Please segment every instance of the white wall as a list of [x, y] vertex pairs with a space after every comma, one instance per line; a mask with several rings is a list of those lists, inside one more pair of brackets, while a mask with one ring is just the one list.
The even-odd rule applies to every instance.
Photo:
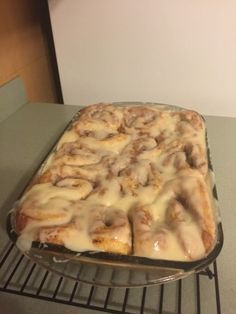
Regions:
[[236, 0], [110, 0], [49, 0], [50, 11], [61, 80], [65, 103], [72, 104], [86, 104], [104, 101], [118, 101], [129, 100], [150, 101], [181, 105], [186, 107], [193, 108], [205, 114], [236, 116]]

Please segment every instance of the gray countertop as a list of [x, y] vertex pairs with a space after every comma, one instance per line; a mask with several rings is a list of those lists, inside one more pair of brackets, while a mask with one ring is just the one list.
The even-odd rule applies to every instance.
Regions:
[[[31, 176], [63, 130], [70, 119], [79, 108], [76, 106], [66, 106], [51, 104], [39, 104], [35, 103], [25, 105], [19, 109], [12, 115], [0, 124], [0, 218], [0, 252], [2, 252], [4, 246], [8, 239], [5, 230], [5, 220], [6, 214], [20, 193]], [[236, 118], [214, 117], [207, 116], [206, 119], [211, 156], [216, 176], [216, 181], [223, 224], [224, 236], [224, 247], [218, 259], [218, 267], [220, 286], [222, 313], [231, 314], [235, 313], [236, 309], [236, 284], [235, 280], [236, 272], [236, 243], [235, 239], [236, 233], [236, 212], [233, 207], [236, 202], [236, 146], [235, 142], [236, 134]], [[55, 303], [37, 300], [19, 296], [1, 293], [0, 298], [0, 312], [9, 314], [14, 313], [24, 314], [33, 313], [64, 313], [95, 313], [95, 311], [83, 309], [79, 309], [68, 305], [59, 305]], [[213, 300], [207, 298], [207, 288], [201, 293], [206, 295], [207, 302], [210, 304]], [[204, 313], [212, 313], [208, 311]]]

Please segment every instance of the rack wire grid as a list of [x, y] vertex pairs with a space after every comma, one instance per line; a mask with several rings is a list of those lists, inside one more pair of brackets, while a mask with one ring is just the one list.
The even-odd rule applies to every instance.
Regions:
[[[125, 313], [129, 314], [144, 313], [150, 314], [159, 313], [165, 314], [178, 313], [194, 313], [198, 314], [205, 313], [221, 313], [219, 286], [217, 267], [216, 261], [205, 270], [181, 280], [163, 285], [153, 286], [138, 288], [113, 288], [99, 287], [68, 279], [53, 273], [45, 269], [22, 255], [12, 242], [8, 242], [4, 248], [0, 255], [0, 291], [13, 294], [26, 296], [43, 300], [61, 303], [88, 309], [100, 311], [104, 313]], [[214, 299], [213, 305], [209, 308], [209, 298]]]

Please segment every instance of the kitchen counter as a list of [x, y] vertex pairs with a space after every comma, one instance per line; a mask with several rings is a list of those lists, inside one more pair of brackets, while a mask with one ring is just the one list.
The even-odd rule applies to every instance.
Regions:
[[[27, 182], [61, 133], [72, 116], [78, 111], [79, 107], [75, 106], [67, 106], [52, 104], [33, 103], [24, 105], [3, 121], [0, 125], [0, 218], [0, 255], [8, 239], [5, 229], [5, 219], [7, 213]], [[218, 266], [222, 313], [227, 314], [235, 313], [236, 305], [236, 287], [235, 283], [236, 271], [236, 243], [235, 239], [236, 233], [236, 212], [234, 208], [236, 201], [236, 146], [235, 142], [236, 134], [236, 118], [206, 116], [206, 121], [212, 160], [216, 176], [216, 181], [222, 218], [224, 235], [224, 245], [221, 253], [217, 260]], [[5, 293], [0, 294], [0, 312], [5, 314], [52, 313], [62, 314], [85, 313], [97, 313], [95, 311], [28, 298]], [[203, 314], [207, 313], [211, 314], [211, 303], [215, 302], [214, 297], [209, 299], [207, 286], [203, 286], [201, 295], [205, 302]]]

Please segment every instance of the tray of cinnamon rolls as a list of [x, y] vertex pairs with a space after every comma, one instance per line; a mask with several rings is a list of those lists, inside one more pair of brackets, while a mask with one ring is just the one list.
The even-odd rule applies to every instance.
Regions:
[[213, 172], [211, 164], [204, 118], [197, 112], [174, 106], [149, 103], [128, 103], [97, 104], [84, 107], [76, 114], [27, 186], [8, 217], [7, 229], [10, 237], [21, 251], [41, 264], [51, 259], [50, 269], [56, 269], [56, 261], [61, 260], [71, 263], [103, 268], [109, 267], [116, 270], [124, 268], [137, 272], [152, 272], [154, 279], [148, 281], [146, 276], [143, 285], [161, 283], [179, 278], [202, 269], [212, 262], [218, 256], [223, 244], [223, 235], [220, 218]]

